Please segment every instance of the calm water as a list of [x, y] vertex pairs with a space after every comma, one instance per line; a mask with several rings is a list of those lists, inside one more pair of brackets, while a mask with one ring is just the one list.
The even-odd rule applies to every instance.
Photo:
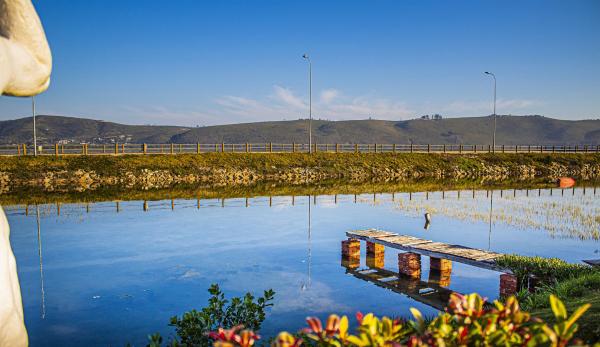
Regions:
[[[158, 331], [169, 338], [173, 332], [167, 325], [170, 316], [205, 305], [208, 296], [207, 289], [211, 283], [219, 283], [228, 296], [272, 288], [276, 291], [275, 305], [270, 311], [262, 332], [266, 336], [283, 329], [295, 329], [304, 325], [304, 318], [309, 315], [325, 316], [331, 312], [352, 315], [358, 311], [394, 316], [406, 315], [409, 307], [416, 307], [429, 316], [437, 310], [410, 298], [351, 275], [341, 266], [340, 243], [349, 229], [375, 228], [500, 252], [559, 257], [571, 262], [599, 257], [600, 194], [590, 188], [583, 190], [524, 190], [443, 192], [286, 197], [260, 197], [219, 200], [177, 200], [141, 201], [71, 204], [51, 205], [39, 205], [40, 236], [38, 240], [36, 206], [5, 206], [11, 228], [11, 242], [17, 260], [27, 326], [32, 346], [106, 345], [121, 346], [128, 342], [144, 346], [147, 334]], [[459, 292], [478, 292], [490, 298], [498, 297], [499, 273], [454, 263], [449, 288]], [[385, 268], [397, 272], [397, 252], [386, 248]], [[433, 215], [431, 225], [425, 231], [423, 214], [427, 210]], [[423, 282], [428, 279], [428, 257], [423, 257]], [[366, 266], [363, 254], [361, 267]]]

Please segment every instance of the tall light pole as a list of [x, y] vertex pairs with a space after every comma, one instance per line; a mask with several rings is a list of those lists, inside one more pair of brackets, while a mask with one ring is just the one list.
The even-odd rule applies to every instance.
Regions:
[[493, 126], [492, 145], [492, 151], [495, 151], [496, 139], [496, 79], [495, 74], [487, 71], [484, 73], [493, 77], [494, 83], [494, 88], [493, 109]]
[[37, 145], [36, 126], [36, 120], [35, 101], [34, 96], [31, 97], [32, 104], [32, 108], [33, 126], [33, 132], [34, 152], [34, 156], [37, 156]]
[[305, 53], [302, 57], [306, 60], [308, 61], [309, 67], [309, 153], [312, 153], [312, 64], [309, 55]]

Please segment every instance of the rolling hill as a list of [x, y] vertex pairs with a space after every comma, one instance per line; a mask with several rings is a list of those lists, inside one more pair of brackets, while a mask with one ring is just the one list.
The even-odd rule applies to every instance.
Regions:
[[[306, 141], [308, 121], [304, 120], [261, 122], [199, 127], [195, 128], [171, 126], [127, 125], [103, 121], [71, 117], [53, 116], [37, 116], [38, 141], [42, 143], [71, 142], [104, 143], [124, 142], [135, 143], [222, 143], [268, 142], [283, 143], [299, 143]], [[434, 120], [417, 119], [402, 121], [364, 120], [338, 121], [313, 120], [313, 141], [320, 143], [403, 143], [428, 144], [489, 144], [491, 135], [492, 117], [469, 117]], [[497, 116], [497, 143], [509, 145], [514, 144], [585, 144], [600, 145], [600, 120], [587, 120], [569, 121], [537, 116]], [[32, 119], [28, 117], [14, 120], [0, 121], [0, 144], [31, 142]]]

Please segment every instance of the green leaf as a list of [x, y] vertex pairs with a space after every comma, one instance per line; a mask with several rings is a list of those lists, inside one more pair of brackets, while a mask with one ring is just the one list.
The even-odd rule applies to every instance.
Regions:
[[553, 312], [558, 322], [563, 321], [567, 319], [567, 312], [565, 307], [563, 303], [556, 296], [552, 294], [551, 296], [550, 294], [550, 304]]
[[567, 327], [568, 328], [576, 322], [591, 306], [592, 305], [588, 303], [578, 308], [569, 318], [566, 323]]

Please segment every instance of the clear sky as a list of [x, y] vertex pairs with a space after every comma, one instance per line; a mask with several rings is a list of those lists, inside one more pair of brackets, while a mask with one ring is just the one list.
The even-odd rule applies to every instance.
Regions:
[[[308, 112], [307, 63], [300, 58], [306, 51], [313, 61], [313, 113], [316, 118], [339, 120], [373, 118], [399, 120], [437, 112], [445, 116], [474, 116], [492, 114], [492, 79], [482, 71], [493, 71], [498, 79], [498, 114], [537, 114], [564, 119], [600, 118], [600, 1], [383, 1], [277, 1], [255, 1], [51, 0], [34, 0], [53, 53], [54, 67], [50, 89], [36, 98], [39, 113], [78, 116], [135, 124], [204, 125], [306, 117]], [[0, 98], [0, 120], [30, 115], [30, 100], [4, 97]]]

